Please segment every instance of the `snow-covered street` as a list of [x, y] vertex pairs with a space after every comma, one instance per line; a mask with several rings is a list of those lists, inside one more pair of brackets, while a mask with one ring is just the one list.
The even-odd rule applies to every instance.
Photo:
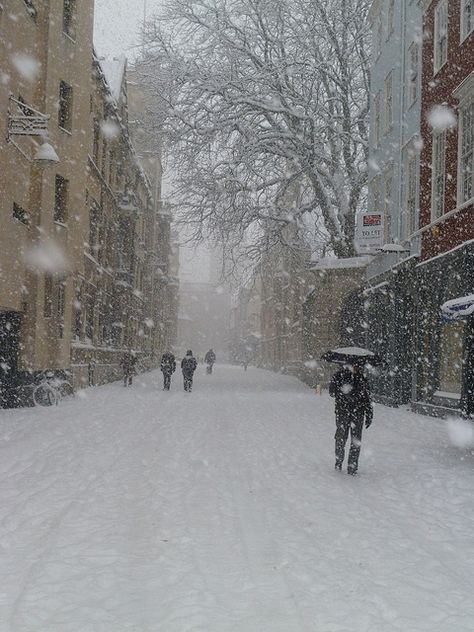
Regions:
[[333, 471], [334, 404], [327, 395], [319, 396], [293, 378], [254, 369], [218, 366], [211, 377], [199, 366], [192, 394], [183, 393], [180, 376], [175, 374], [171, 393], [161, 391], [161, 373], [140, 376], [131, 390], [117, 384], [89, 390], [55, 408], [0, 411], [0, 632], [417, 632], [473, 632], [474, 602], [471, 583], [474, 576], [474, 458], [468, 450], [451, 447], [444, 422], [376, 405], [374, 424], [364, 435], [358, 478]]

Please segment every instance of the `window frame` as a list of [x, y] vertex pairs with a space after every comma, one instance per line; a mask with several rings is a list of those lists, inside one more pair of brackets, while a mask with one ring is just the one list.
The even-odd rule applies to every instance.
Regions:
[[378, 91], [374, 98], [373, 105], [374, 103], [374, 146], [379, 147], [380, 145], [382, 125], [381, 124], [381, 91]]
[[[443, 216], [445, 212], [446, 178], [446, 139], [447, 137], [446, 130], [439, 132], [433, 132], [432, 139], [432, 172], [431, 195], [431, 220], [435, 221]], [[437, 171], [438, 150], [438, 144], [442, 139], [442, 155], [439, 156], [440, 162], [439, 167], [439, 171]], [[442, 194], [441, 198], [438, 196], [435, 197], [435, 191], [438, 185], [438, 181], [442, 183]], [[437, 199], [441, 199], [441, 208], [439, 212], [435, 204], [436, 200]]]
[[383, 127], [384, 131], [384, 134], [388, 134], [392, 130], [393, 126], [393, 80], [394, 74], [392, 69], [386, 76], [384, 82], [384, 123]]
[[[459, 109], [458, 157], [457, 176], [458, 187], [457, 196], [457, 205], [460, 207], [469, 204], [474, 198], [474, 94], [468, 99], [467, 99], [460, 104]], [[469, 198], [464, 199], [464, 187], [465, 179], [463, 176], [463, 161], [466, 154], [463, 150], [464, 146], [464, 137], [466, 125], [465, 118], [466, 110], [470, 110], [471, 122], [471, 147], [469, 152], [471, 164], [470, 185], [471, 193]]]
[[23, 207], [21, 205], [14, 201], [13, 204], [12, 216], [15, 221], [20, 223], [28, 228], [32, 227], [31, 226], [31, 216], [29, 212]]
[[67, 36], [71, 41], [75, 42], [77, 33], [76, 34], [77, 4], [76, 0], [63, 0], [63, 13], [62, 22], [63, 34]]
[[[461, 0], [460, 25], [460, 43], [463, 43], [474, 31], [474, 0]], [[472, 5], [471, 24], [471, 28], [467, 33], [465, 30], [465, 11], [468, 2]]]
[[395, 6], [395, 0], [388, 0], [387, 17], [387, 29], [386, 40], [388, 40], [394, 31]]
[[73, 87], [63, 80], [60, 80], [59, 87], [59, 97], [58, 120], [58, 125], [60, 129], [70, 134], [72, 133], [73, 125]]
[[66, 225], [68, 218], [69, 194], [69, 180], [58, 174], [56, 174], [55, 179], [54, 211], [53, 219], [55, 223]]
[[[392, 214], [394, 185], [395, 179], [394, 168], [393, 164], [389, 164], [387, 168], [385, 169], [383, 177], [383, 191], [384, 199], [383, 197], [384, 231], [384, 243], [391, 243]], [[391, 187], [388, 187], [389, 183]]]
[[417, 101], [419, 97], [419, 77], [420, 49], [417, 42], [413, 41], [408, 48], [408, 62], [409, 66], [407, 70], [407, 109], [410, 109]]
[[[418, 189], [418, 180], [419, 164], [418, 157], [413, 148], [409, 148], [406, 153], [404, 164], [405, 170], [405, 180], [404, 202], [405, 216], [404, 237], [407, 241], [417, 230]], [[410, 203], [412, 200], [412, 207]]]
[[[435, 8], [434, 31], [434, 37], [433, 44], [434, 48], [433, 53], [433, 58], [434, 74], [438, 73], [448, 61], [449, 39], [449, 9], [448, 0], [442, 0]], [[442, 11], [444, 12], [446, 24], [445, 46], [441, 52], [444, 53], [443, 59], [439, 60], [440, 54], [440, 44], [444, 39], [439, 38], [440, 24], [440, 15]]]

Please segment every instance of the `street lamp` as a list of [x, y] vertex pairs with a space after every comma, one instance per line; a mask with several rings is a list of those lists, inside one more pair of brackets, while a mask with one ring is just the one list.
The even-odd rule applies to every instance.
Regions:
[[[9, 105], [8, 115], [7, 142], [15, 146], [28, 161], [32, 161], [45, 166], [51, 164], [59, 163], [59, 158], [54, 148], [47, 140], [49, 115], [45, 115], [10, 95], [9, 102], [15, 105], [20, 112], [17, 114], [13, 114]], [[12, 137], [17, 136], [42, 137], [43, 141], [37, 148], [32, 160], [30, 157]]]

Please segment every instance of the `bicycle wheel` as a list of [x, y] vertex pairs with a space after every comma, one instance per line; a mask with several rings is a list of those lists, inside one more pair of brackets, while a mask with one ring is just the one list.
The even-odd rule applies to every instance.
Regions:
[[57, 396], [55, 391], [50, 385], [46, 384], [40, 384], [36, 386], [33, 392], [33, 398], [35, 405], [46, 406], [51, 406], [57, 403]]

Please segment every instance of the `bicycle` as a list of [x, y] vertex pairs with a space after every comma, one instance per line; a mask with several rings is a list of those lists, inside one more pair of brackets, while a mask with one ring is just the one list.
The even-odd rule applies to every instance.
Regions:
[[33, 400], [35, 405], [46, 406], [58, 405], [62, 398], [62, 397], [75, 394], [73, 388], [70, 382], [66, 379], [60, 376], [56, 375], [50, 370], [40, 374], [40, 382], [33, 388]]

